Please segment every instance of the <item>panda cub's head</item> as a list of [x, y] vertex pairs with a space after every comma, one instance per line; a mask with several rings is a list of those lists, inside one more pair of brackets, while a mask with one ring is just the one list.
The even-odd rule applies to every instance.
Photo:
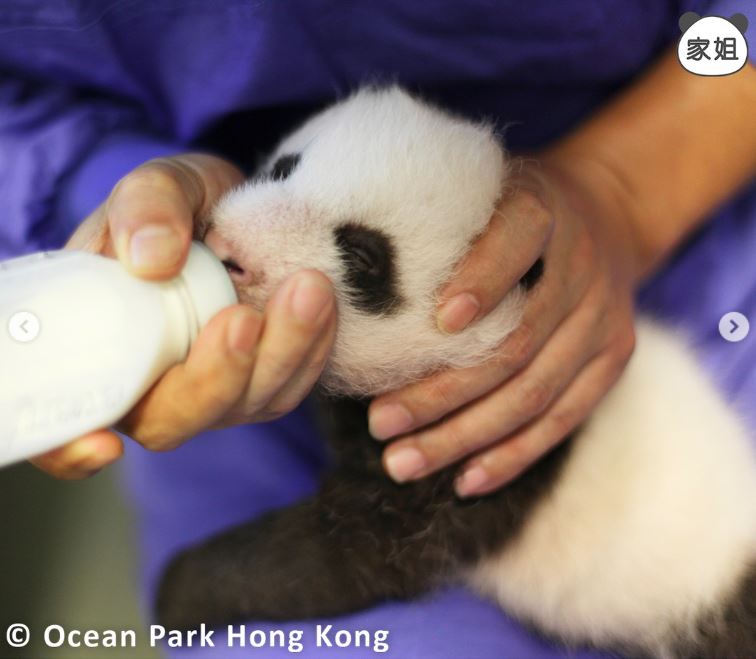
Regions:
[[396, 87], [381, 90], [365, 89], [318, 114], [281, 142], [259, 176], [227, 194], [212, 211], [205, 241], [227, 265], [242, 301], [262, 309], [267, 299], [286, 277], [303, 268], [320, 269], [333, 283], [337, 294], [338, 324], [336, 343], [321, 381], [330, 391], [351, 395], [375, 395], [395, 388], [444, 366], [467, 366], [481, 361], [519, 323], [523, 296], [516, 289], [486, 318], [456, 336], [444, 335], [435, 324], [438, 291], [491, 217], [509, 171], [505, 155], [490, 127], [453, 117], [423, 103]]

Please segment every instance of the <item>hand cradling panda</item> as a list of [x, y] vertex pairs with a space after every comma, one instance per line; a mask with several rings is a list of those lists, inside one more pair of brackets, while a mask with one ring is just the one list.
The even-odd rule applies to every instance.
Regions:
[[596, 646], [636, 657], [756, 657], [756, 458], [743, 425], [710, 384], [683, 341], [648, 318], [638, 320], [636, 352], [619, 382], [580, 429], [509, 486], [479, 499], [461, 500], [453, 494], [454, 466], [415, 482], [397, 484], [385, 475], [381, 463], [382, 446], [369, 436], [366, 411], [371, 398], [443, 368], [480, 364], [519, 325], [524, 301], [548, 262], [539, 262], [489, 316], [456, 335], [441, 334], [435, 323], [436, 293], [491, 217], [508, 175], [509, 160], [490, 127], [456, 118], [416, 100], [397, 88], [364, 90], [318, 114], [282, 141], [258, 176], [231, 191], [215, 207], [207, 223], [205, 240], [228, 266], [241, 300], [260, 309], [283, 279], [303, 268], [320, 269], [335, 285], [339, 315], [335, 344], [319, 386], [318, 407], [335, 463], [315, 497], [273, 512], [181, 552], [166, 569], [158, 596], [158, 619], [169, 628], [187, 628], [255, 619], [284, 620], [341, 615], [389, 599], [412, 599], [448, 582], [461, 582], [496, 600], [504, 610], [551, 639], [573, 646]]

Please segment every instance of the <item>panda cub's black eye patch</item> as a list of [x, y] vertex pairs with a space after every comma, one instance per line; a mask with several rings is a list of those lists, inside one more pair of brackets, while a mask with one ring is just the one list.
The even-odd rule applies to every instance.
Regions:
[[280, 181], [284, 180], [290, 176], [299, 163], [301, 158], [301, 154], [288, 154], [280, 157], [275, 161], [271, 171], [271, 177], [273, 180]]
[[347, 222], [334, 229], [334, 236], [345, 271], [345, 281], [349, 288], [354, 305], [358, 308], [374, 314], [395, 312], [402, 302], [396, 287], [396, 277], [395, 250], [389, 238], [380, 231], [362, 226], [353, 222]]

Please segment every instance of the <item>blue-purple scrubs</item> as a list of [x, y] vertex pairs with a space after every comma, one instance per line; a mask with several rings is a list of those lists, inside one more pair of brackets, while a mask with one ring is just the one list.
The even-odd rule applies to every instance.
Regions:
[[[398, 82], [470, 117], [488, 117], [505, 127], [511, 149], [532, 149], [558, 139], [628, 83], [680, 36], [676, 20], [685, 11], [729, 16], [740, 10], [751, 19], [748, 37], [756, 53], [756, 2], [748, 0], [714, 2], [534, 0], [411, 1], [287, 0], [3, 0], [0, 15], [0, 258], [62, 245], [77, 223], [103, 199], [118, 178], [146, 159], [202, 146], [251, 164], [257, 154], [298, 118], [365, 82]], [[270, 508], [286, 505], [313, 491], [326, 457], [304, 408], [276, 422], [205, 433], [175, 452], [154, 455], [128, 441], [124, 481], [139, 520], [145, 610], [149, 610], [158, 570], [176, 548]], [[687, 244], [639, 297], [641, 305], [682, 328], [701, 349], [702, 359], [729, 396], [756, 428], [756, 332], [739, 344], [726, 343], [717, 335], [718, 318], [727, 311], [740, 310], [756, 325], [756, 190], [753, 186], [716, 212], [716, 217]], [[537, 638], [491, 605], [462, 588], [450, 588], [410, 603], [386, 603], [330, 622], [337, 629], [390, 629], [388, 657], [532, 658], [602, 656], [590, 651], [568, 652]], [[371, 648], [317, 648], [313, 622], [271, 625], [250, 620], [248, 629], [304, 629], [304, 657], [375, 657]], [[228, 649], [216, 633], [216, 649], [173, 650], [180, 657], [290, 656], [286, 649]]]

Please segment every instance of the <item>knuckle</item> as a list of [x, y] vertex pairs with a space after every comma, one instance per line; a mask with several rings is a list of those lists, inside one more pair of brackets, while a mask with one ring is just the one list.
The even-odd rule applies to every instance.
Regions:
[[148, 423], [143, 423], [128, 426], [122, 422], [115, 428], [120, 432], [124, 433], [146, 449], [153, 452], [161, 452], [173, 449], [182, 444], [182, 438], [177, 435], [176, 429], [182, 425], [175, 417], [171, 423], [166, 420], [152, 420]]
[[238, 386], [225, 378], [223, 369], [216, 364], [201, 373], [192, 371], [186, 373], [186, 379], [175, 393], [170, 408], [170, 412], [165, 414], [182, 427], [189, 425], [205, 417], [215, 415], [220, 411], [225, 411], [238, 397], [241, 393]]
[[158, 452], [166, 442], [166, 438], [163, 432], [156, 432], [154, 428], [143, 429], [136, 433], [130, 433], [129, 436], [146, 449], [150, 451]]
[[634, 326], [631, 324], [624, 333], [621, 343], [621, 353], [625, 362], [630, 359], [635, 350], [636, 344], [636, 334]]
[[521, 410], [530, 416], [535, 416], [545, 408], [552, 399], [553, 391], [553, 387], [542, 380], [535, 379], [531, 379], [526, 381], [521, 385], [520, 392], [520, 402]]
[[430, 402], [448, 409], [456, 408], [456, 401], [457, 389], [453, 380], [444, 377], [440, 377], [429, 383], [428, 398]]
[[137, 191], [142, 191], [146, 188], [156, 188], [162, 191], [171, 193], [180, 192], [181, 186], [175, 171], [168, 165], [155, 161], [150, 162], [137, 168], [122, 178], [116, 186], [116, 193], [121, 194], [127, 194]]
[[551, 416], [551, 424], [552, 434], [554, 441], [550, 443], [556, 443], [561, 441], [569, 435], [583, 419], [579, 412], [576, 408], [568, 408], [563, 410], [555, 411]]
[[144, 433], [134, 439], [143, 447], [152, 452], [164, 452], [172, 450], [178, 447], [182, 442], [181, 438], [177, 438], [175, 434], [171, 433], [166, 429], [162, 430], [154, 430], [148, 433]]
[[274, 414], [265, 409], [261, 409], [253, 414], [245, 414], [244, 418], [246, 423], [266, 423], [277, 420], [277, 418]]
[[272, 358], [268, 367], [268, 381], [273, 382], [277, 384], [288, 379], [290, 375], [296, 371], [302, 362], [297, 356], [281, 354]]
[[259, 395], [251, 395], [245, 400], [240, 402], [238, 406], [238, 411], [241, 418], [248, 422], [253, 419], [260, 420], [265, 416], [269, 400], [266, 397]]
[[634, 328], [630, 325], [629, 327], [623, 329], [615, 338], [611, 347], [610, 358], [613, 365], [615, 374], [619, 374], [624, 368], [634, 353], [636, 342], [636, 337]]
[[307, 370], [313, 374], [317, 375], [321, 373], [325, 369], [328, 359], [328, 355], [322, 354], [324, 355], [317, 355], [310, 359], [306, 366]]
[[218, 375], [212, 375], [206, 378], [203, 384], [198, 383], [193, 389], [196, 393], [195, 401], [201, 401], [200, 405], [196, 404], [192, 406], [192, 415], [195, 416], [202, 410], [225, 410], [237, 399], [241, 392], [239, 386], [231, 386], [228, 382], [221, 386], [217, 384], [223, 382], [223, 376], [220, 372]]
[[296, 406], [295, 402], [287, 400], [283, 400], [281, 401], [275, 401], [269, 404], [265, 409], [260, 411], [257, 416], [260, 416], [268, 421], [280, 418], [290, 413]]
[[471, 452], [475, 447], [472, 433], [460, 423], [452, 421], [446, 423], [444, 436], [444, 440], [438, 443], [445, 449], [444, 453], [453, 458], [457, 459]]
[[525, 213], [528, 217], [529, 221], [546, 225], [550, 225], [552, 220], [552, 215], [541, 196], [534, 191], [522, 188], [518, 193], [518, 202], [521, 211]]
[[522, 441], [520, 437], [504, 445], [493, 457], [489, 459], [489, 471], [497, 480], [504, 481], [508, 481], [526, 469], [530, 465], [533, 460], [533, 450], [529, 443]]

